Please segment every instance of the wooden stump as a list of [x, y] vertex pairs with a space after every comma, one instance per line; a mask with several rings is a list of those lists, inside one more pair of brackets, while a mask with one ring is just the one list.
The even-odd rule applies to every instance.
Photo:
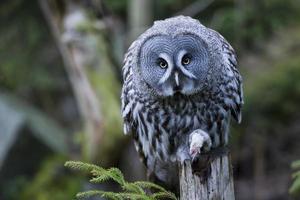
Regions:
[[190, 160], [186, 162], [180, 168], [180, 200], [235, 200], [232, 170], [229, 153], [224, 153], [226, 154], [216, 157], [208, 164], [209, 172], [200, 176], [196, 174], [193, 174]]

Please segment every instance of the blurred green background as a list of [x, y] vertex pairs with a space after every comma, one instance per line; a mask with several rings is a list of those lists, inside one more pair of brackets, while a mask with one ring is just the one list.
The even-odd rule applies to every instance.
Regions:
[[[96, 187], [89, 184], [85, 176], [72, 173], [63, 167], [65, 160], [81, 160], [95, 163], [105, 167], [115, 166], [120, 168], [128, 180], [145, 180], [145, 170], [139, 161], [130, 138], [123, 135], [120, 108], [121, 69], [123, 56], [130, 43], [155, 20], [182, 14], [191, 16], [200, 20], [203, 24], [220, 32], [232, 45], [237, 51], [240, 71], [244, 79], [245, 105], [243, 109], [243, 121], [241, 125], [234, 124], [230, 135], [236, 198], [244, 200], [248, 199], [263, 200], [297, 199], [300, 191], [300, 172], [297, 179], [292, 179], [291, 163], [300, 159], [300, 1], [296, 0], [155, 0], [50, 0], [29, 1], [20, 0], [2, 0], [0, 4], [0, 200], [61, 200], [72, 199], [77, 192]], [[114, 189], [114, 184], [95, 186], [104, 189]]]

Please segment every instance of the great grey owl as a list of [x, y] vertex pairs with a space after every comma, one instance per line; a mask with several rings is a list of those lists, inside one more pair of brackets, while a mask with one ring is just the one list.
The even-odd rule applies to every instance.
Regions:
[[240, 123], [241, 119], [241, 108], [243, 103], [242, 86], [242, 79], [236, 67], [237, 63], [235, 52], [228, 42], [217, 32], [204, 26], [197, 20], [182, 15], [164, 20], [156, 21], [153, 26], [143, 33], [138, 39], [133, 42], [125, 56], [123, 70], [123, 76], [124, 82], [122, 92], [122, 114], [124, 121], [124, 133], [132, 133], [136, 148], [148, 170], [149, 174], [167, 187], [173, 189], [178, 187], [178, 162], [182, 162], [187, 159], [193, 159], [205, 152], [228, 143], [229, 122], [231, 116]]

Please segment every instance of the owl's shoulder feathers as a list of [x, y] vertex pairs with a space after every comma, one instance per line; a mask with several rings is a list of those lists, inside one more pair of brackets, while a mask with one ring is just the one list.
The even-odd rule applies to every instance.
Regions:
[[236, 54], [234, 50], [231, 45], [227, 42], [225, 38], [218, 33], [217, 33], [219, 37], [222, 44], [222, 49], [225, 67], [227, 70], [226, 74], [229, 80], [229, 81], [226, 85], [227, 91], [229, 99], [227, 99], [227, 106], [229, 106], [231, 111], [231, 114], [235, 120], [239, 123], [241, 122], [242, 118], [241, 109], [244, 103], [243, 97], [242, 78], [237, 68], [237, 63]]
[[131, 113], [133, 105], [134, 98], [133, 97], [134, 94], [133, 81], [132, 82], [133, 76], [132, 66], [133, 62], [133, 53], [135, 49], [136, 43], [137, 42], [133, 42], [130, 47], [129, 47], [124, 59], [122, 71], [123, 71], [123, 81], [124, 81], [122, 89], [121, 100], [122, 105], [121, 108], [122, 115], [124, 122], [124, 134], [128, 134], [133, 131], [132, 130], [132, 126], [131, 121], [132, 123], [131, 117]]

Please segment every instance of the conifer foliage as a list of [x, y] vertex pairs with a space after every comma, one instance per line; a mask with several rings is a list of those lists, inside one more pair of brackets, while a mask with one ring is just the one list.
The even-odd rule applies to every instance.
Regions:
[[292, 194], [296, 195], [300, 195], [300, 160], [296, 160], [298, 161], [294, 161], [291, 166], [292, 166], [292, 169], [297, 170], [297, 171], [292, 174], [292, 176], [294, 180], [294, 181], [291, 187], [290, 188], [289, 192]]
[[[96, 165], [85, 163], [78, 161], [69, 161], [65, 163], [65, 166], [71, 169], [77, 170], [93, 174], [90, 180], [91, 183], [102, 183], [109, 180], [112, 180], [118, 184], [119, 184], [122, 190], [121, 192], [111, 192], [109, 191], [93, 190], [79, 193], [75, 196], [80, 199], [83, 198], [87, 198], [93, 196], [100, 196], [108, 199], [115, 200], [160, 200], [164, 199], [177, 200], [176, 196], [172, 193], [166, 190], [160, 186], [150, 182], [144, 181], [129, 182], [125, 181], [124, 177], [121, 171], [117, 168], [113, 168], [105, 169]], [[150, 189], [157, 191], [150, 194], [145, 191]]]

